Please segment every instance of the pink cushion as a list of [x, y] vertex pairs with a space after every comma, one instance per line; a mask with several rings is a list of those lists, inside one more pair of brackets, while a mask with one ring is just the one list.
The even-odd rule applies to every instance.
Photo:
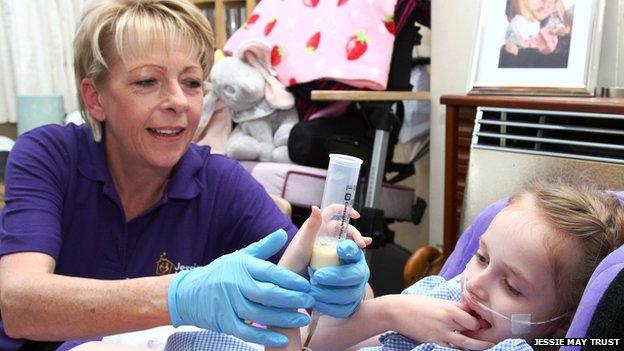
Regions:
[[[292, 164], [266, 162], [240, 161], [241, 165], [251, 173], [253, 177], [261, 183], [268, 193], [280, 196], [290, 202], [293, 206], [308, 207], [315, 205], [320, 206], [322, 198], [326, 173], [325, 169], [316, 168]], [[414, 189], [402, 186], [383, 183], [381, 194], [381, 207], [384, 211], [385, 217], [403, 220], [411, 220], [411, 211], [414, 200]]]

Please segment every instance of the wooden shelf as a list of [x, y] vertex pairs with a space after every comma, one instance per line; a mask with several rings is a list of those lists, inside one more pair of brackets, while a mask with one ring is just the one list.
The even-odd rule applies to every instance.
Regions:
[[311, 92], [311, 99], [315, 101], [388, 101], [411, 100], [430, 100], [430, 92], [383, 91], [336, 91], [316, 90]]
[[[235, 5], [238, 7], [245, 7], [245, 20], [250, 16], [257, 3], [257, 0], [193, 0], [193, 3], [201, 9], [212, 9], [214, 18], [211, 24], [213, 27], [215, 39], [215, 49], [222, 49], [227, 39], [226, 21], [227, 17], [226, 10], [230, 7]], [[242, 19], [239, 24], [243, 26], [244, 22]]]
[[624, 114], [624, 98], [612, 98], [596, 97], [592, 98], [578, 97], [538, 97], [516, 96], [495, 96], [473, 95], [443, 95], [440, 100], [441, 104], [462, 107], [472, 107], [476, 106], [493, 107], [552, 110], [617, 114]]

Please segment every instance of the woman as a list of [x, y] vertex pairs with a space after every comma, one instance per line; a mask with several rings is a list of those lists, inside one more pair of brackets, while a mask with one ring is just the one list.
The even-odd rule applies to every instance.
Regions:
[[[284, 335], [247, 325], [245, 319], [275, 327], [297, 327], [307, 324], [310, 318], [291, 310], [315, 305], [327, 314], [344, 318], [358, 307], [369, 272], [362, 255], [343, 256], [344, 265], [331, 268], [359, 283], [346, 287], [315, 272], [312, 286], [302, 277], [263, 260], [272, 257], [274, 263], [297, 228], [282, 215], [261, 186], [233, 160], [210, 153], [210, 148], [190, 145], [202, 110], [203, 85], [212, 63], [213, 43], [211, 27], [196, 7], [186, 0], [96, 0], [87, 6], [80, 21], [74, 43], [76, 76], [83, 115], [90, 126], [46, 126], [22, 135], [11, 152], [6, 171], [6, 204], [0, 225], [0, 304], [3, 326], [0, 335], [0, 350], [17, 349], [25, 340], [57, 341], [89, 338], [169, 324], [192, 325], [234, 335], [252, 342], [275, 346], [286, 344]], [[331, 298], [337, 290], [346, 298], [336, 301]]]

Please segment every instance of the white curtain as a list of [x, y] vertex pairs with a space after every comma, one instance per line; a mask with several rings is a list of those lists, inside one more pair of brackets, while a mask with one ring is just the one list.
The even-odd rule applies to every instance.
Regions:
[[45, 94], [63, 94], [65, 113], [77, 109], [76, 87], [74, 81], [72, 40], [79, 14], [85, 0], [0, 0], [0, 123], [17, 122], [15, 99], [18, 94], [40, 95]]

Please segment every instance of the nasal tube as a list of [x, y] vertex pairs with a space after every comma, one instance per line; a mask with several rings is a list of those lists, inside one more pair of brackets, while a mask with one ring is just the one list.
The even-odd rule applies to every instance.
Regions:
[[464, 292], [464, 296], [469, 299], [471, 303], [476, 305], [494, 314], [511, 322], [511, 331], [512, 335], [516, 336], [528, 334], [531, 330], [531, 325], [542, 325], [556, 321], [568, 315], [568, 313], [566, 312], [556, 317], [546, 320], [533, 322], [531, 314], [521, 313], [514, 313], [509, 317], [497, 311], [482, 303], [471, 298], [466, 288], [466, 277], [465, 272], [462, 275], [462, 291]]

